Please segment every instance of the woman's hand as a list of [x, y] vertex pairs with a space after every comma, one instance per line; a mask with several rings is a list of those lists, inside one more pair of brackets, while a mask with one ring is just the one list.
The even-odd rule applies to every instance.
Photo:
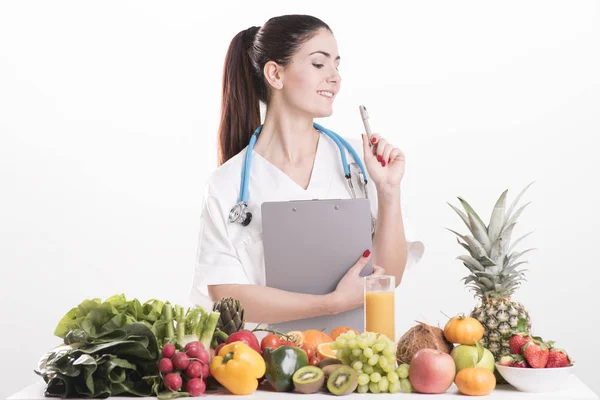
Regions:
[[[339, 282], [333, 294], [339, 306], [340, 312], [342, 312], [354, 309], [363, 305], [364, 301], [364, 278], [360, 276], [360, 273], [367, 264], [371, 256], [371, 252], [368, 249], [349, 270]], [[385, 271], [381, 266], [374, 265], [373, 275], [383, 275]]]
[[362, 134], [364, 157], [366, 167], [369, 177], [374, 183], [378, 191], [394, 191], [399, 189], [405, 170], [405, 154], [399, 149], [390, 144], [378, 134], [373, 134], [373, 146], [369, 146], [369, 139], [366, 134]]

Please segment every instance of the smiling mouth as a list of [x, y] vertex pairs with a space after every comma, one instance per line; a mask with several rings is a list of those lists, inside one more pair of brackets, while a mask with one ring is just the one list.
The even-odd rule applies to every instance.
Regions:
[[333, 92], [327, 91], [317, 91], [318, 94], [324, 97], [331, 98], [333, 98], [334, 95]]

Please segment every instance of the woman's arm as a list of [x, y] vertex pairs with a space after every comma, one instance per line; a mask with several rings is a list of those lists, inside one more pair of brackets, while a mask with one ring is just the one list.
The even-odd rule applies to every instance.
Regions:
[[377, 191], [378, 211], [377, 220], [373, 242], [374, 256], [374, 263], [383, 267], [388, 275], [394, 275], [396, 287], [401, 283], [407, 259], [407, 244], [404, 229], [401, 206], [401, 194], [398, 188], [388, 189], [381, 189]]
[[341, 307], [334, 292], [324, 295], [314, 295], [289, 292], [273, 288], [248, 284], [244, 285], [238, 284], [208, 285], [209, 296], [214, 300], [224, 297], [234, 297], [244, 305], [245, 317], [248, 321], [255, 321], [268, 324], [285, 322], [285, 321], [315, 317], [323, 315], [331, 315], [337, 313]]
[[[335, 314], [356, 308], [364, 304], [364, 280], [359, 274], [367, 264], [370, 258], [370, 252], [365, 252], [348, 271], [337, 285], [335, 291], [325, 295], [313, 295], [290, 292], [263, 286], [247, 284], [236, 284], [208, 285], [208, 293], [213, 301], [225, 297], [233, 297], [239, 300], [244, 305], [245, 317], [249, 321], [271, 324], [294, 320]], [[383, 275], [383, 269], [376, 266], [373, 275]]]

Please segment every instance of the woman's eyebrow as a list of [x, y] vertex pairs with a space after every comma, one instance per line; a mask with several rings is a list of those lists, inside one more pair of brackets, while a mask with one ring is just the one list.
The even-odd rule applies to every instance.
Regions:
[[[323, 51], [317, 51], [310, 53], [309, 56], [318, 53], [320, 53], [329, 58], [331, 57], [331, 54], [327, 52]], [[342, 58], [338, 55], [336, 58], [336, 60], [340, 60]]]

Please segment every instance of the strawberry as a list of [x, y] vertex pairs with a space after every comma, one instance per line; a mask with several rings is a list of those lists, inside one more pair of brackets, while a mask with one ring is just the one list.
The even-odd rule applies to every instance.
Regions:
[[570, 358], [567, 353], [563, 349], [555, 349], [549, 350], [548, 361], [545, 368], [554, 368], [567, 367], [572, 365]]
[[512, 366], [516, 368], [528, 368], [530, 367], [526, 360], [520, 355], [516, 355], [514, 356], [515, 360], [514, 364]]
[[513, 365], [515, 361], [513, 357], [513, 355], [503, 355], [505, 356], [501, 356], [499, 360], [499, 365], [506, 366], [513, 366]]
[[537, 340], [532, 340], [525, 344], [522, 349], [524, 358], [526, 359], [529, 365], [533, 368], [545, 368], [548, 361], [549, 353], [548, 347], [542, 342]]
[[522, 347], [532, 339], [527, 333], [514, 333], [509, 340], [511, 354], [522, 354]]

